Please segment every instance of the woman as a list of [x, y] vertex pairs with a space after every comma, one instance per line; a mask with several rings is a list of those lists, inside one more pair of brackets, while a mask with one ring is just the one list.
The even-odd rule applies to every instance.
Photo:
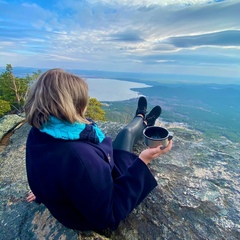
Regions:
[[56, 219], [68, 228], [83, 230], [99, 230], [109, 228], [113, 230], [117, 228], [120, 222], [156, 187], [157, 183], [146, 165], [154, 159], [170, 150], [172, 146], [172, 141], [162, 151], [160, 147], [143, 150], [138, 157], [131, 152], [134, 144], [146, 126], [154, 125], [161, 112], [161, 108], [157, 106], [146, 116], [147, 102], [143, 96], [139, 99], [135, 117], [117, 136], [113, 143], [111, 139], [105, 136], [93, 121], [84, 117], [88, 102], [88, 87], [85, 81], [75, 75], [67, 73], [60, 69], [53, 69], [42, 74], [31, 90], [25, 105], [26, 118], [28, 123], [32, 126], [28, 137], [26, 151], [26, 165], [28, 181], [32, 192], [27, 199], [30, 202], [34, 200], [45, 205]]

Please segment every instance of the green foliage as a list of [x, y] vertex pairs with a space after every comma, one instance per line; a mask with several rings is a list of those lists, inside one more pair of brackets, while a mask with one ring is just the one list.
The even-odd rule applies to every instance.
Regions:
[[6, 101], [1, 99], [1, 96], [0, 98], [0, 117], [1, 117], [6, 113], [10, 111], [11, 109], [9, 102]]
[[38, 78], [42, 73], [41, 69], [40, 71], [39, 69], [38, 72], [33, 72], [32, 75], [29, 75], [27, 72], [26, 79], [29, 84], [30, 83], [31, 83], [38, 79]]
[[133, 118], [135, 114], [136, 110], [136, 102], [134, 101], [129, 100], [129, 101], [114, 102], [110, 102], [107, 106], [103, 106], [104, 111], [105, 109], [106, 114], [106, 118], [110, 121], [114, 122], [118, 122], [126, 124], [130, 122]]
[[[40, 75], [41, 71], [36, 72], [38, 73], [34, 73], [31, 75], [27, 74], [26, 78], [15, 77], [13, 73], [13, 69], [10, 63], [6, 65], [6, 69], [0, 76], [0, 96], [2, 101], [5, 101], [5, 104], [3, 105], [4, 109], [1, 108], [0, 112], [6, 113], [11, 111], [14, 112], [22, 112], [23, 109], [24, 99], [25, 96], [30, 82], [34, 80]], [[10, 106], [10, 110], [8, 106], [8, 104]]]
[[88, 107], [85, 116], [94, 120], [99, 120], [106, 121], [105, 115], [105, 111], [101, 108], [102, 106], [102, 104], [95, 98], [90, 98], [89, 101]]

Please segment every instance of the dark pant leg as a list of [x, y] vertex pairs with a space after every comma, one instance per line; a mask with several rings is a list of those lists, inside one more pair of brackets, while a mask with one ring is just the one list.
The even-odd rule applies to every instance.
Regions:
[[143, 122], [143, 118], [139, 116], [137, 116], [127, 125], [120, 131], [113, 142], [113, 149], [116, 149], [123, 150], [131, 152], [135, 143], [142, 135], [143, 131], [146, 126], [147, 125]]

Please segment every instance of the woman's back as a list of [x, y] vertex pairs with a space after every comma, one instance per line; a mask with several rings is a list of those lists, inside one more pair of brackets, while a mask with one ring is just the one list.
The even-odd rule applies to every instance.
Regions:
[[[29, 134], [27, 144], [26, 161], [27, 173], [29, 184], [32, 190], [37, 197], [37, 202], [44, 203], [53, 215], [55, 217], [67, 227], [79, 229], [89, 229], [89, 224], [93, 227], [102, 228], [101, 224], [108, 226], [111, 217], [111, 203], [109, 202], [112, 192], [112, 185], [111, 168], [110, 164], [103, 159], [100, 155], [99, 149], [94, 147], [85, 142], [80, 141], [68, 141], [60, 139], [56, 139], [46, 134], [41, 132], [37, 128], [32, 128]], [[98, 222], [98, 217], [102, 220]], [[89, 223], [87, 217], [89, 217]]]

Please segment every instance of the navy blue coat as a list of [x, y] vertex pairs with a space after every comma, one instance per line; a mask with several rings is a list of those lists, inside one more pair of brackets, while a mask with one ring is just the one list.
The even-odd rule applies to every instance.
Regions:
[[133, 209], [156, 187], [157, 183], [145, 163], [132, 153], [120, 150], [113, 150], [111, 138], [107, 137], [99, 144], [78, 140], [68, 140], [56, 139], [45, 133], [40, 132], [38, 129], [33, 127], [28, 136], [26, 152], [26, 165], [28, 181], [31, 189], [37, 198], [37, 202], [43, 203], [55, 218], [64, 225], [69, 228], [83, 230], [98, 230], [107, 228], [116, 229], [121, 221], [126, 218]]

